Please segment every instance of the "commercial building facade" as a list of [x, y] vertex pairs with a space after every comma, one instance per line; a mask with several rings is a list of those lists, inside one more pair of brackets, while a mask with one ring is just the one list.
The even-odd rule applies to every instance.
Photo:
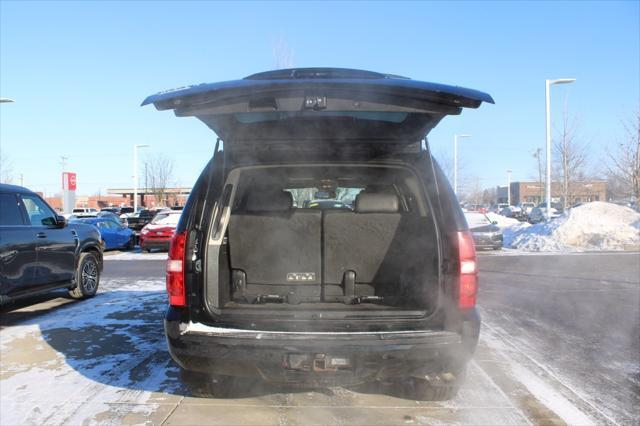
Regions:
[[[606, 181], [602, 180], [591, 180], [589, 181], [580, 181], [574, 182], [571, 186], [571, 193], [568, 202], [569, 205], [580, 203], [595, 201], [607, 201]], [[532, 202], [536, 204], [545, 201], [545, 182], [522, 182], [518, 181], [511, 183], [510, 187], [511, 191], [511, 205], [517, 205], [524, 202]], [[552, 182], [551, 189], [551, 196], [552, 202], [562, 202], [562, 184], [559, 182]], [[497, 203], [508, 203], [508, 192], [506, 186], [500, 186], [496, 188]]]
[[[81, 196], [75, 196], [75, 207], [79, 208], [83, 207], [100, 209], [107, 207], [114, 207], [133, 206], [133, 200], [134, 192], [132, 188], [122, 188], [120, 189], [108, 189], [106, 195]], [[155, 208], [163, 206], [167, 206], [184, 205], [192, 188], [181, 188], [166, 188], [163, 200], [157, 200], [155, 194], [150, 190], [138, 189], [138, 206], [146, 208]], [[55, 210], [62, 211], [62, 201], [60, 196], [46, 197], [45, 199]]]

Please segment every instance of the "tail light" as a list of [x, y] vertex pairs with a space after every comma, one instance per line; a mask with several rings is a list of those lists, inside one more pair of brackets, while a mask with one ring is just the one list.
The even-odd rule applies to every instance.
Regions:
[[175, 233], [171, 240], [166, 267], [166, 284], [169, 301], [170, 306], [182, 307], [186, 306], [185, 269], [186, 233]]
[[476, 304], [478, 286], [477, 275], [477, 269], [476, 254], [472, 234], [468, 231], [460, 231], [457, 233], [460, 264], [459, 291], [458, 306], [462, 309], [468, 309], [473, 308]]

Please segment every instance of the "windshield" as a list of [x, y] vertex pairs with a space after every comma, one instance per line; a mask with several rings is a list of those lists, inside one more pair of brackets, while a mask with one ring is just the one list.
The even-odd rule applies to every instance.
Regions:
[[180, 214], [160, 213], [155, 216], [151, 222], [151, 224], [158, 225], [177, 225], [180, 218]]
[[364, 189], [360, 187], [336, 187], [328, 191], [317, 187], [308, 187], [304, 188], [290, 188], [284, 190], [292, 194], [293, 202], [293, 207], [305, 209], [353, 209], [356, 196]]
[[491, 224], [491, 220], [485, 215], [480, 213], [464, 213], [467, 220], [468, 226], [471, 228], [489, 225]]

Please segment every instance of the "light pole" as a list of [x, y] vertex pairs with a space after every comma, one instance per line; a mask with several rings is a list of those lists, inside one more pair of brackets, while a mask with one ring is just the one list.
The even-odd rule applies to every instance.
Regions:
[[511, 206], [511, 189], [510, 191], [511, 175], [512, 171], [513, 170], [509, 169], [507, 171], [507, 185], [508, 205]]
[[546, 212], [547, 220], [551, 219], [551, 213], [550, 209], [551, 205], [551, 123], [550, 100], [550, 86], [558, 84], [568, 84], [573, 82], [577, 79], [571, 78], [562, 78], [564, 79], [546, 80], [546, 88], [545, 92], [546, 98], [546, 168], [547, 166], [546, 175]]
[[144, 147], [148, 147], [151, 145], [145, 144], [136, 144], [134, 145], [133, 168], [133, 178], [134, 200], [134, 214], [137, 210], [137, 194], [138, 190], [137, 185], [138, 185], [137, 166], [137, 157], [138, 149]]
[[458, 187], [457, 182], [458, 168], [457, 164], [458, 162], [457, 158], [458, 144], [458, 139], [461, 138], [468, 138], [472, 136], [469, 134], [454, 134], [454, 192], [457, 197], [457, 189]]

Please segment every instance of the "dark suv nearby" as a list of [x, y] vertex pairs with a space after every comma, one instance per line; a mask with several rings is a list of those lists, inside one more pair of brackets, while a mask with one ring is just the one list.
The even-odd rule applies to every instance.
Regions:
[[67, 224], [65, 218], [56, 214], [52, 208], [39, 196], [25, 188], [0, 183], [0, 305], [22, 298], [60, 288], [67, 288], [73, 298], [83, 298], [92, 297], [97, 292], [102, 265], [102, 256], [103, 248], [100, 235], [96, 227], [84, 224]]
[[[446, 399], [455, 395], [477, 343], [480, 321], [475, 307], [477, 290], [476, 259], [472, 237], [453, 191], [429, 151], [425, 136], [445, 115], [458, 115], [463, 107], [476, 108], [493, 98], [481, 92], [366, 71], [319, 68], [284, 70], [255, 74], [242, 80], [193, 86], [152, 96], [143, 101], [161, 110], [173, 109], [177, 116], [196, 116], [221, 138], [191, 193], [170, 248], [167, 270], [168, 308], [164, 322], [170, 353], [193, 384], [199, 375], [201, 392], [221, 392], [232, 377], [258, 377], [272, 382], [320, 385], [348, 385], [378, 381], [402, 384], [416, 399]], [[308, 207], [318, 194], [339, 204], [353, 205], [353, 209]]]

